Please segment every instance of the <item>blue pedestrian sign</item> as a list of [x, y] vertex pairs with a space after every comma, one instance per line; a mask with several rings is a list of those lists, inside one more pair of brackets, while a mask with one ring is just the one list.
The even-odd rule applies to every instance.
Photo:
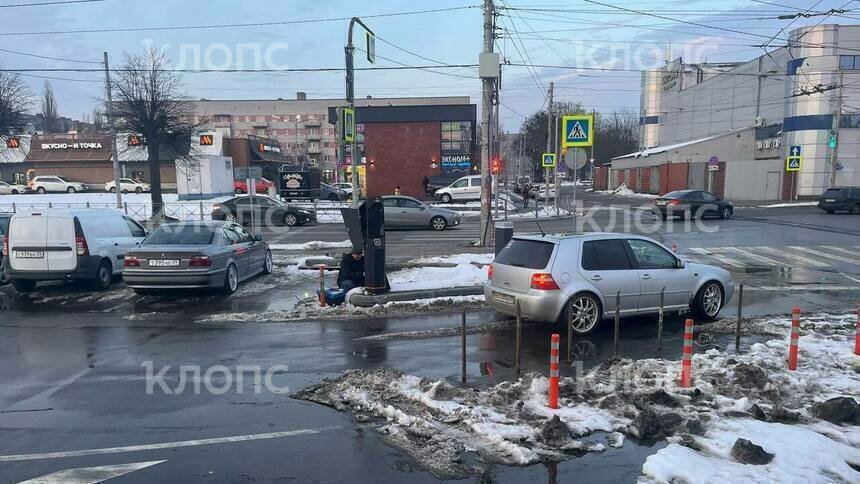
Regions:
[[593, 145], [594, 133], [594, 119], [593, 115], [565, 115], [562, 123], [563, 131], [563, 136], [562, 145], [564, 148], [573, 147], [589, 147]]
[[554, 168], [556, 165], [556, 155], [553, 153], [543, 153], [542, 156], [542, 167], [547, 168]]
[[794, 157], [799, 157], [802, 155], [801, 150], [801, 146], [797, 145], [791, 145], [789, 151], [789, 156]]

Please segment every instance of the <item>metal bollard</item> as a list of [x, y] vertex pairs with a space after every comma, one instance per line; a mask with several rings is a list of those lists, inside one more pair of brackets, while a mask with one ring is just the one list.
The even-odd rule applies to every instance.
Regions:
[[664, 318], [664, 302], [665, 286], [661, 290], [659, 300], [658, 323], [657, 347], [657, 351], [660, 352], [662, 345], [662, 337]]
[[687, 319], [685, 322], [685, 328], [683, 344], [682, 367], [680, 382], [680, 386], [683, 388], [689, 388], [692, 384], [692, 362], [693, 340], [693, 333], [694, 323], [692, 319]]
[[856, 316], [857, 316], [856, 322], [855, 337], [855, 347], [854, 351], [855, 355], [860, 355], [860, 307], [858, 307]]
[[515, 354], [515, 370], [516, 374], [520, 374], [521, 368], [520, 364], [521, 360], [521, 340], [522, 320], [521, 313], [520, 304], [518, 300], [516, 300], [516, 331]]
[[794, 307], [792, 311], [792, 317], [789, 352], [788, 365], [788, 370], [796, 370], [798, 361], [798, 345], [800, 326], [800, 307]]
[[462, 313], [461, 326], [461, 382], [466, 384], [466, 313], [464, 310]]
[[739, 284], [738, 297], [738, 309], [736, 326], [735, 345], [735, 349], [736, 353], [739, 352], [740, 343], [741, 339], [741, 328], [742, 320], [743, 302], [744, 284], [743, 282]]
[[572, 363], [572, 349], [573, 329], [572, 331], [573, 320], [572, 301], [568, 301], [568, 313], [567, 336], [567, 357], [566, 361], [569, 363]]
[[203, 202], [201, 201], [199, 202], [199, 206], [200, 220], [203, 221], [204, 219], [204, 213]]
[[618, 290], [616, 297], [616, 303], [614, 323], [613, 346], [613, 356], [618, 356], [619, 337], [620, 323], [621, 292]]
[[13, 202], [12, 205], [12, 212], [13, 214], [17, 213], [16, 203]]
[[324, 281], [325, 273], [325, 265], [319, 265], [320, 287], [320, 296], [319, 294], [320, 307], [326, 307], [325, 292], [325, 279]]
[[550, 366], [549, 391], [548, 398], [548, 404], [549, 408], [558, 409], [558, 398], [559, 390], [558, 386], [559, 382], [559, 350], [560, 336], [557, 334], [552, 334], [551, 339]]
[[128, 204], [127, 202], [123, 202], [123, 207], [124, 213], [127, 217], [128, 213]]

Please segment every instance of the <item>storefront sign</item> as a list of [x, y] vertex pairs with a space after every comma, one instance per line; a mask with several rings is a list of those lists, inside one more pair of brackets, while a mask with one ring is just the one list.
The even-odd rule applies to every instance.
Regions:
[[89, 150], [98, 149], [103, 149], [102, 143], [98, 142], [76, 142], [72, 143], [41, 143], [41, 150], [57, 150], [80, 149], [85, 149]]
[[264, 152], [266, 152], [281, 153], [281, 149], [280, 147], [268, 145], [263, 143], [259, 143], [258, 146], [259, 151]]
[[11, 137], [7, 139], [6, 144], [7, 148], [12, 149], [20, 149], [20, 139], [16, 137]]
[[214, 135], [201, 135], [199, 139], [201, 147], [202, 146], [210, 146], [214, 145]]
[[468, 155], [441, 155], [441, 167], [444, 169], [468, 169], [471, 165], [471, 157]]
[[128, 136], [127, 141], [127, 146], [132, 147], [143, 146], [146, 144], [145, 143], [142, 136], [133, 134]]

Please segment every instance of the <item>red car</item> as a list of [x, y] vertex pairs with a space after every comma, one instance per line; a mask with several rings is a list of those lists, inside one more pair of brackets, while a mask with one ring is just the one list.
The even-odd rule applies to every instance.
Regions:
[[[259, 178], [261, 179], [256, 179], [256, 193], [263, 194], [267, 193], [269, 189], [275, 185], [270, 181], [264, 178]], [[248, 193], [248, 186], [246, 180], [234, 180], [234, 194], [243, 194]]]

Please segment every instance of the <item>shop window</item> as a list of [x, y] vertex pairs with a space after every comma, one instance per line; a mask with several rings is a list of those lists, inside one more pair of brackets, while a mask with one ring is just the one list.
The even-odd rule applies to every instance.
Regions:
[[471, 143], [472, 131], [471, 122], [465, 121], [455, 121], [453, 122], [441, 122], [441, 147], [443, 151], [454, 151], [462, 153], [471, 151]]
[[840, 59], [840, 69], [845, 70], [855, 70], [860, 69], [860, 59], [857, 58], [860, 56], [852, 55], [841, 55], [839, 61]]
[[860, 113], [843, 113], [840, 118], [840, 128], [860, 128]]

